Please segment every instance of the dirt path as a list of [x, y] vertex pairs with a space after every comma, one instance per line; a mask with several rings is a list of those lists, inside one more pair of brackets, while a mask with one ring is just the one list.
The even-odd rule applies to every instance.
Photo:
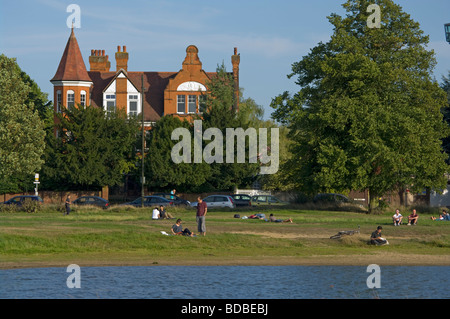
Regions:
[[[446, 255], [397, 254], [385, 252], [378, 252], [371, 255], [341, 255], [297, 257], [289, 256], [265, 257], [246, 257], [218, 258], [211, 256], [201, 258], [180, 260], [176, 258], [166, 257], [156, 258], [146, 258], [141, 256], [129, 257], [118, 257], [105, 260], [90, 260], [82, 258], [71, 261], [81, 266], [189, 266], [212, 266], [229, 265], [252, 266], [280, 266], [285, 265], [308, 266], [317, 265], [330, 266], [334, 265], [339, 266], [367, 266], [371, 264], [377, 264], [383, 266], [450, 266], [450, 256]], [[19, 263], [9, 262], [0, 262], [0, 269], [23, 268], [58, 267], [67, 267], [67, 260], [63, 261], [54, 260], [45, 262], [35, 261], [27, 261]]]

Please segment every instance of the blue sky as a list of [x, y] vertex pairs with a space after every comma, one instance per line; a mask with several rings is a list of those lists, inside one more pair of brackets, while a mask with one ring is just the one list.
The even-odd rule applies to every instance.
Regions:
[[[292, 63], [298, 61], [320, 41], [328, 41], [333, 30], [326, 17], [332, 13], [345, 14], [341, 6], [344, 0], [252, 0], [202, 1], [198, 0], [182, 1], [144, 1], [102, 0], [98, 1], [58, 0], [22, 0], [14, 1], [0, 0], [0, 53], [16, 58], [21, 68], [33, 78], [44, 92], [52, 93], [52, 86], [49, 81], [55, 73], [70, 33], [65, 23], [71, 13], [66, 11], [68, 5], [72, 3], [79, 5], [81, 12], [81, 28], [74, 30], [87, 68], [89, 69], [88, 59], [91, 49], [104, 49], [111, 59], [111, 70], [115, 70], [114, 54], [118, 45], [126, 45], [129, 56], [128, 71], [178, 71], [185, 56], [185, 48], [192, 43], [199, 48], [199, 55], [205, 71], [215, 71], [218, 64], [224, 63], [231, 72], [231, 56], [235, 46], [241, 55], [240, 74], [240, 86], [244, 88], [244, 97], [250, 97], [265, 108], [265, 118], [269, 117], [272, 111], [269, 105], [273, 98], [284, 91], [295, 92], [300, 88], [294, 84], [294, 79], [287, 79]], [[450, 23], [450, 0], [395, 0], [413, 19], [419, 22], [423, 31], [430, 36], [429, 48], [435, 51], [438, 64], [434, 73], [438, 82], [450, 69], [450, 45], [445, 40], [443, 24]]]

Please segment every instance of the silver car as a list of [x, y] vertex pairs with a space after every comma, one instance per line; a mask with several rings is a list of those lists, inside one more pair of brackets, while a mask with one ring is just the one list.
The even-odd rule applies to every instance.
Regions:
[[[211, 195], [201, 199], [206, 202], [208, 208], [222, 208], [226, 207], [231, 208], [235, 208], [235, 204], [232, 197], [227, 195]], [[190, 207], [197, 207], [198, 202], [192, 202]]]

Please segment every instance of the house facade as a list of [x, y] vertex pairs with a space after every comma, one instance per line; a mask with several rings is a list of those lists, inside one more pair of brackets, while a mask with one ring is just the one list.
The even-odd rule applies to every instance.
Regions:
[[[215, 76], [216, 72], [205, 72], [200, 61], [197, 46], [189, 45], [186, 49], [186, 56], [179, 71], [174, 72], [142, 71], [128, 71], [129, 52], [125, 46], [118, 46], [115, 55], [115, 70], [111, 70], [111, 63], [104, 50], [92, 50], [89, 59], [89, 72], [86, 67], [73, 28], [72, 29], [62, 57], [54, 77], [50, 80], [54, 88], [54, 112], [61, 112], [64, 107], [70, 108], [79, 105], [101, 107], [107, 112], [112, 112], [119, 109], [126, 110], [128, 115], [138, 115], [144, 111], [144, 125], [149, 128], [164, 115], [169, 115], [190, 120], [192, 115], [204, 111], [203, 94], [208, 91], [208, 82]], [[233, 69], [232, 75], [234, 80], [235, 94], [239, 98], [239, 70], [240, 56], [235, 48], [231, 58]]]

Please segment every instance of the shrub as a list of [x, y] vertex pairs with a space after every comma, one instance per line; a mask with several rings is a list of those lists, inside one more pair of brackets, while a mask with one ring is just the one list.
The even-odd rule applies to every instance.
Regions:
[[8, 205], [2, 204], [4, 205], [0, 205], [0, 212], [11, 213], [17, 212], [18, 210], [16, 205]]
[[41, 203], [38, 203], [40, 202], [29, 199], [27, 199], [23, 202], [22, 209], [23, 210], [28, 213], [35, 213], [41, 210]]

